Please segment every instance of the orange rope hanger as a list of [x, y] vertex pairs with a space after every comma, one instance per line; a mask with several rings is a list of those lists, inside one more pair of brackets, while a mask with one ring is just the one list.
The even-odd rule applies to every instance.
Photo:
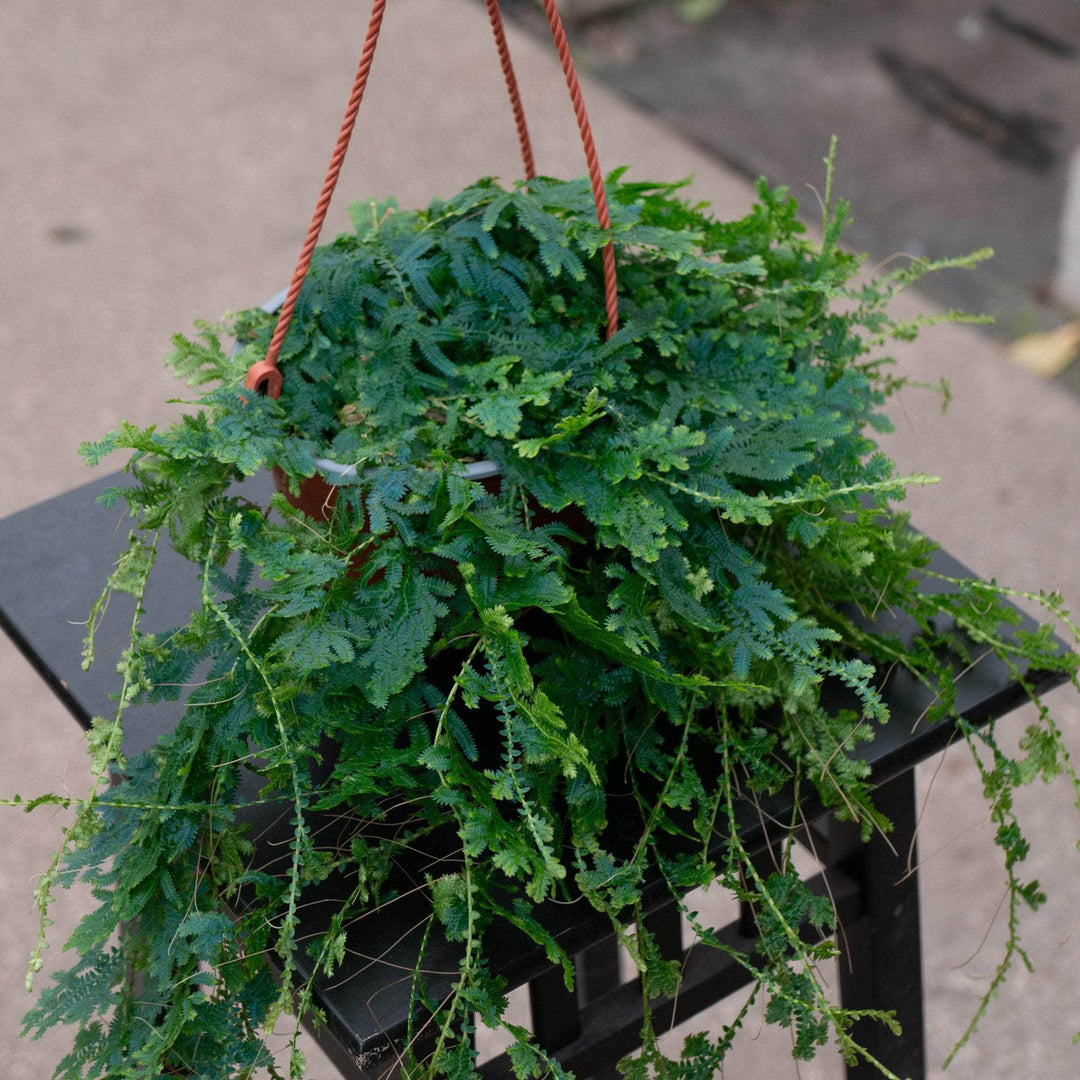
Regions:
[[[308, 270], [348, 148], [373, 61], [387, 0], [374, 0], [354, 84], [306, 239], [302, 249], [265, 358], [252, 365], [246, 376], [246, 387], [275, 398], [280, 395], [283, 380], [277, 362], [305, 278]], [[560, 15], [555, 0], [542, 0], [569, 91], [584, 150], [600, 228], [607, 231], [611, 226], [601, 172], [586, 108]], [[498, 0], [486, 0], [487, 7], [518, 135], [525, 179], [530, 181], [537, 175], [524, 112], [506, 38]], [[609, 241], [602, 251], [608, 338], [616, 331], [618, 324], [617, 287], [613, 244]]]

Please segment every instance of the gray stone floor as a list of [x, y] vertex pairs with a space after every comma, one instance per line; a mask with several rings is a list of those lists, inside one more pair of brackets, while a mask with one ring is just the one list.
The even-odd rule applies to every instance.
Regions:
[[[967, 0], [908, 0], [900, 4], [856, 0], [638, 0], [564, 5], [582, 63], [595, 75], [747, 176], [766, 175], [803, 193], [807, 184], [819, 185], [826, 130], [840, 139], [838, 186], [856, 205], [851, 241], [881, 258], [900, 250], [937, 257], [985, 246], [985, 221], [995, 220], [996, 263], [971, 282], [966, 296], [954, 285], [958, 301], [1007, 303], [986, 293], [988, 278], [1015, 302], [1053, 305], [1052, 292], [1064, 182], [1071, 154], [1080, 141], [1080, 8], [1069, 0], [1024, 0], [976, 5]], [[547, 31], [535, 0], [507, 0], [508, 10], [538, 37]]]
[[[593, 75], [745, 176], [766, 175], [812, 205], [811, 187], [820, 188], [829, 135], [839, 136], [836, 189], [855, 206], [847, 242], [881, 260], [899, 252], [934, 258], [951, 257], [986, 246], [991, 232], [996, 257], [976, 275], [950, 273], [926, 284], [929, 294], [941, 304], [995, 316], [994, 334], [1008, 341], [1074, 317], [1079, 286], [1062, 290], [1058, 285], [1062, 218], [1072, 158], [1080, 144], [1080, 6], [1070, 0], [1011, 0], [992, 4], [953, 0], [579, 0], [565, 6], [582, 62]], [[547, 29], [536, 0], [507, 0], [509, 10], [539, 38]], [[1080, 364], [1064, 380], [1080, 391]]]
[[[124, 417], [140, 423], [168, 421], [176, 391], [160, 365], [172, 333], [274, 294], [291, 274], [348, 93], [366, 20], [366, 6], [338, 0], [244, 6], [211, 2], [88, 0], [68, 6], [5, 0], [0, 18], [0, 446], [8, 466], [0, 490], [0, 513], [11, 513], [85, 480], [75, 447]], [[918, 379], [950, 378], [956, 402], [943, 420], [932, 397], [913, 391], [901, 401], [888, 447], [906, 470], [938, 472], [944, 482], [911, 498], [914, 520], [978, 572], [1025, 588], [1054, 587], [1080, 608], [1080, 400], [1009, 365], [999, 344], [970, 327], [931, 330], [902, 356], [902, 369]], [[516, 147], [482, 7], [471, 0], [400, 0], [390, 5], [370, 88], [328, 231], [342, 227], [350, 198], [391, 193], [407, 204], [451, 191], [480, 174], [518, 175]], [[1033, 848], [1029, 872], [1045, 882], [1052, 901], [1026, 930], [1036, 974], [1018, 971], [995, 1003], [978, 1037], [947, 1073], [962, 1080], [1070, 1078], [1079, 1070], [1071, 1036], [1080, 1029], [1080, 864], [1074, 842], [1080, 822], [1065, 790], [1037, 789], [1024, 796]], [[970, 762], [955, 752], [923, 771], [922, 869], [927, 1005], [933, 1076], [992, 970], [1000, 937], [1000, 874]], [[24, 966], [34, 931], [32, 882], [57, 842], [61, 820], [1, 810], [0, 1033], [3, 1080], [44, 1080], [63, 1049], [64, 1033], [38, 1044], [18, 1040]], [[0, 637], [0, 793], [79, 789], [84, 782], [79, 733], [8, 641]], [[744, 178], [600, 85], [585, 82], [605, 167], [633, 161], [637, 176], [696, 176], [694, 191], [727, 217], [749, 206]], [[511, 35], [542, 171], [567, 175], [582, 171], [574, 128], [552, 51], [517, 31]], [[839, 1077], [839, 1064], [828, 1054], [797, 1072], [780, 1033], [751, 1028], [726, 1074], [732, 1078]], [[77, 889], [59, 898], [50, 963], [64, 963], [61, 944], [85, 900]], [[1075, 693], [1058, 691], [1051, 700], [1075, 754], [1080, 758], [1080, 711]], [[997, 246], [1001, 221], [985, 214], [975, 242]], [[333, 1080], [328, 1064], [315, 1056], [310, 1077]], [[913, 295], [902, 300], [908, 313], [931, 303]], [[1019, 714], [1005, 726], [1014, 736], [1024, 725]]]

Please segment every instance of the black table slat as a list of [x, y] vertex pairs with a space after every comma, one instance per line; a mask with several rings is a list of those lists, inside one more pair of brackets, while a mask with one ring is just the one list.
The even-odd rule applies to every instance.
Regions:
[[[111, 566], [125, 545], [129, 527], [123, 506], [106, 509], [94, 503], [105, 488], [125, 483], [118, 472], [0, 521], [0, 624], [81, 724], [113, 710], [109, 695], [119, 687], [113, 657], [124, 647], [134, 605], [129, 597], [114, 596], [98, 633], [101, 657], [88, 673], [80, 670], [83, 625]], [[383, 1057], [404, 1035], [410, 996], [409, 974], [431, 908], [425, 891], [403, 883], [402, 897], [361, 918], [352, 932], [344, 964], [330, 983], [323, 979], [317, 989], [318, 1001], [339, 1044], [337, 1058], [355, 1076], [354, 1061], [367, 1066]], [[569, 954], [598, 949], [597, 997], [582, 1007], [579, 1038], [558, 1002], [549, 1017], [556, 1042], [572, 1039], [568, 1063], [608, 1068], [615, 1046], [622, 1047], [631, 1022], [620, 1010], [623, 997], [636, 997], [640, 1017], [640, 991], [612, 985], [612, 972], [604, 941], [611, 934], [607, 918], [581, 902], [542, 905], [537, 915]], [[902, 775], [946, 746], [954, 734], [953, 725], [918, 722], [932, 701], [931, 692], [899, 669], [887, 679], [883, 692], [893, 717], [860, 751], [871, 765], [875, 780], [882, 784]], [[986, 723], [1024, 702], [1027, 696], [1003, 664], [990, 657], [967, 670], [958, 683], [960, 713], [974, 723]], [[185, 622], [200, 593], [197, 569], [169, 550], [162, 551], [143, 627], [156, 632]], [[542, 976], [550, 969], [543, 951], [511, 928], [495, 926], [487, 944], [511, 987]], [[727, 970], [716, 950], [694, 946], [685, 952], [686, 974], [680, 1009], [718, 999], [738, 973]], [[144, 750], [175, 724], [180, 704], [132, 709], [126, 726], [125, 753]], [[434, 995], [450, 987], [457, 971], [458, 949], [431, 933], [426, 960], [431, 969], [427, 986]], [[305, 900], [302, 937], [318, 934], [327, 924], [342, 886], [331, 881]], [[250, 811], [259, 849], [268, 853], [288, 830], [289, 811], [265, 805]], [[751, 848], [765, 845], [759, 811], [746, 807], [745, 840]], [[267, 502], [271, 488], [269, 477], [257, 477], [245, 484], [245, 494], [256, 501]], [[656, 916], [672, 951], [678, 951], [678, 926], [669, 914]], [[965, 568], [945, 552], [938, 552], [936, 568], [954, 576], [969, 576]], [[1040, 693], [1065, 680], [1059, 673], [1035, 673], [1030, 680]], [[793, 810], [790, 794], [777, 796], [766, 809], [786, 820]], [[645, 898], [658, 908], [666, 897], [666, 888], [657, 880]], [[590, 1048], [584, 1048], [590, 1028], [609, 1032]], [[446, 850], [432, 849], [428, 858], [453, 860], [452, 841]], [[823, 811], [806, 801], [800, 805], [810, 819]], [[485, 1072], [502, 1075], [498, 1061]], [[608, 1047], [607, 1057], [594, 1051], [599, 1044]]]

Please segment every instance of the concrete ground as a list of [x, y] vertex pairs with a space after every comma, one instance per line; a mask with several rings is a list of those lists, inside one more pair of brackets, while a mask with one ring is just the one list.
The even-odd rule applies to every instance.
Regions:
[[[1075, 316], [1080, 286], [1060, 280], [1062, 218], [1072, 158], [1080, 141], [1080, 8], [1070, 0], [1004, 0], [984, 5], [965, 0], [907, 0], [897, 3], [833, 0], [823, 3], [778, 0], [564, 0], [583, 60], [606, 83], [744, 174], [816, 179], [829, 133], [839, 137], [838, 184], [855, 205], [847, 240], [881, 259], [900, 251], [938, 258], [986, 246], [986, 221], [993, 221], [995, 258], [979, 275], [944, 278], [927, 285], [939, 303], [994, 314], [997, 334], [1008, 340]], [[547, 26], [536, 0], [506, 0], [515, 16], [542, 36]]]
[[[366, 5], [337, 0], [251, 5], [86, 0], [73, 6], [6, 0], [0, 14], [0, 447], [9, 465], [0, 489], [0, 515], [67, 490], [88, 478], [75, 447], [124, 418], [140, 423], [169, 420], [176, 389], [159, 364], [173, 332], [273, 295], [290, 276], [349, 91], [366, 20]], [[1026, 589], [1055, 588], [1080, 609], [1080, 400], [1007, 364], [999, 345], [971, 327], [933, 329], [902, 354], [901, 369], [917, 379], [949, 378], [956, 401], [943, 419], [932, 396], [913, 391], [899, 403], [887, 447], [906, 470], [937, 473], [944, 483], [911, 497], [915, 521], [979, 573]], [[519, 175], [516, 145], [482, 6], [472, 0], [401, 0], [389, 4], [382, 43], [326, 235], [342, 227], [350, 198], [393, 194], [406, 205], [451, 192], [480, 174]], [[1080, 862], [1075, 845], [1080, 819], [1065, 790], [1040, 788], [1023, 796], [1033, 852], [1028, 872], [1044, 881], [1051, 903], [1027, 923], [1026, 941], [1037, 972], [1016, 972], [948, 1076], [970, 1080], [1022, 1075], [1037, 1080], [1075, 1076], [1080, 1058], [1070, 1039], [1080, 1028]], [[960, 753], [921, 771], [926, 800], [921, 835], [925, 968], [931, 1076], [962, 1029], [996, 963], [1002, 881], [973, 770]], [[44, 1080], [63, 1051], [64, 1032], [38, 1044], [16, 1038], [26, 999], [22, 974], [34, 931], [31, 885], [58, 840], [59, 820], [1, 811], [0, 1074], [7, 1080]], [[0, 640], [0, 792], [29, 794], [82, 784], [80, 733], [7, 639]], [[632, 162], [636, 176], [696, 176], [694, 192], [728, 217], [750, 204], [746, 182], [619, 98], [585, 80], [604, 168]], [[552, 50], [514, 31], [511, 38], [542, 172], [577, 175], [583, 163]], [[786, 1052], [786, 1035], [750, 1026], [726, 1074], [733, 1078], [840, 1077], [840, 1065], [828, 1054], [798, 1072]], [[1076, 693], [1064, 689], [1049, 698], [1070, 745], [1080, 759], [1080, 710]], [[56, 905], [53, 962], [84, 901], [75, 889]], [[313, 1055], [312, 1080], [333, 1080], [329, 1065]], [[773, 176], [800, 191], [818, 175]], [[998, 222], [988, 216], [979, 243], [993, 245]], [[913, 295], [903, 305], [909, 312], [928, 305]]]

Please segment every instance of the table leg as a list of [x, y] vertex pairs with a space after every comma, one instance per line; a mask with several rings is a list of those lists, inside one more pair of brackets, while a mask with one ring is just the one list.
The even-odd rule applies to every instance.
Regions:
[[[841, 999], [845, 1008], [894, 1010], [903, 1032], [899, 1038], [881, 1023], [868, 1020], [858, 1022], [851, 1031], [855, 1039], [888, 1068], [906, 1080], [922, 1080], [926, 1077], [919, 904], [915, 834], [917, 813], [914, 770], [910, 770], [876, 789], [875, 804], [895, 825], [888, 839], [878, 835], [839, 862], [839, 868], [860, 882], [864, 900], [862, 916], [838, 933]], [[880, 1075], [864, 1063], [848, 1068], [847, 1075], [852, 1080]]]

